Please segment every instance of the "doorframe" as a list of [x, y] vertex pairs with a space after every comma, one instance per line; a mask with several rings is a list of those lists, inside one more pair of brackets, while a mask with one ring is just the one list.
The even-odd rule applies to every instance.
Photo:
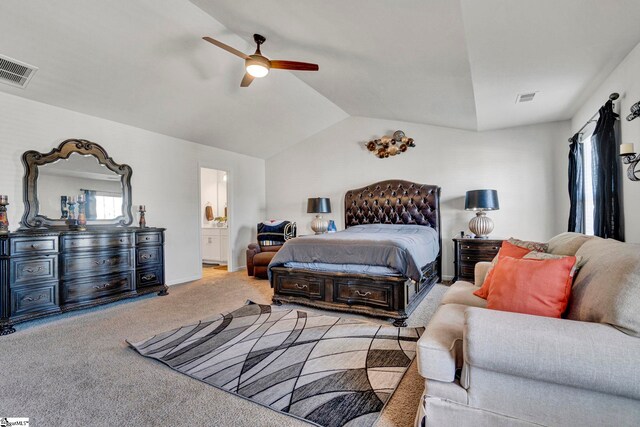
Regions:
[[227, 212], [228, 244], [227, 253], [228, 257], [227, 262], [227, 272], [233, 272], [235, 268], [235, 261], [233, 249], [232, 238], [234, 229], [233, 226], [233, 216], [235, 212], [233, 208], [233, 173], [229, 168], [221, 167], [212, 163], [198, 161], [197, 175], [198, 189], [198, 203], [196, 208], [198, 221], [197, 220], [198, 242], [198, 261], [200, 266], [199, 271], [200, 278], [202, 278], [202, 209], [203, 204], [202, 195], [201, 168], [210, 169], [225, 172], [227, 176], [226, 186], [227, 192]]

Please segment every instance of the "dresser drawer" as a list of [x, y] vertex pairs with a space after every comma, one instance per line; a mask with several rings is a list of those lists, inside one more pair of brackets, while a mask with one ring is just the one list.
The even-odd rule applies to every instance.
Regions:
[[16, 287], [11, 289], [11, 316], [17, 316], [35, 312], [39, 312], [59, 311], [58, 300], [58, 282], [42, 284], [37, 286], [21, 287]]
[[125, 270], [130, 270], [134, 268], [134, 249], [129, 250], [107, 251], [100, 253], [65, 254], [62, 258], [62, 278], [64, 279], [74, 275], [103, 274]]
[[62, 281], [62, 304], [82, 302], [134, 290], [133, 272], [125, 272], [123, 273], [99, 276], [91, 278], [86, 278], [71, 280]]
[[72, 236], [63, 236], [61, 240], [62, 247], [62, 251], [86, 250], [116, 247], [133, 247], [133, 235], [129, 233], [126, 234], [104, 235], [90, 236], [86, 235]]
[[472, 242], [474, 243], [461, 242], [459, 245], [461, 253], [473, 253], [481, 251], [486, 252], [492, 252], [497, 253], [501, 246], [501, 242]]
[[58, 252], [58, 236], [43, 236], [41, 237], [24, 237], [12, 238], [10, 239], [11, 245], [11, 256], [21, 255], [38, 253], [53, 252]]
[[136, 271], [136, 288], [142, 288], [152, 286], [160, 285], [164, 284], [164, 274], [162, 264], [154, 267], [142, 269]]
[[136, 235], [136, 244], [162, 244], [162, 232], [137, 232]]
[[350, 280], [343, 281], [341, 280], [336, 280], [335, 283], [336, 288], [334, 293], [336, 301], [348, 304], [360, 304], [391, 309], [393, 308], [393, 289], [391, 286], [379, 285], [375, 285], [368, 283], [362, 283], [358, 281]]
[[276, 289], [277, 293], [282, 294], [306, 297], [312, 299], [324, 299], [324, 289], [322, 281], [320, 279], [306, 278], [293, 278], [280, 276], [278, 281], [276, 284]]
[[493, 253], [479, 252], [469, 253], [465, 253], [461, 252], [459, 258], [462, 264], [467, 263], [471, 263], [475, 265], [475, 263], [483, 261], [490, 262], [494, 259], [498, 252]]
[[137, 254], [136, 259], [136, 264], [138, 267], [148, 265], [154, 264], [162, 262], [163, 258], [162, 246], [150, 246], [148, 247], [142, 247], [136, 250]]
[[17, 285], [27, 285], [40, 282], [54, 280], [58, 278], [58, 255], [41, 255], [43, 256], [22, 257], [10, 258], [10, 283], [12, 286]]

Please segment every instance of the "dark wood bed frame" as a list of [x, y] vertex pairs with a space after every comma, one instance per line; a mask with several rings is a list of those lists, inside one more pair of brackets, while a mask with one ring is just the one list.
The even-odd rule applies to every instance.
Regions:
[[342, 311], [392, 319], [395, 326], [405, 326], [407, 318], [432, 287], [441, 278], [442, 260], [442, 250], [440, 204], [440, 187], [399, 180], [389, 180], [372, 184], [362, 188], [348, 191], [345, 196], [345, 227], [377, 223], [422, 225], [432, 227], [437, 230], [440, 250], [436, 260], [423, 267], [424, 279], [419, 283], [400, 276], [395, 277], [331, 272], [322, 272], [274, 266], [271, 270], [271, 285], [274, 289], [273, 302], [279, 305], [283, 303], [295, 303], [319, 308]]

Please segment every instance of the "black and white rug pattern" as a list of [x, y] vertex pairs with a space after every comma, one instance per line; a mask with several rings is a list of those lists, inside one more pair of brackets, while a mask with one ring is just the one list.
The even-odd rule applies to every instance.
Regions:
[[415, 356], [417, 340], [424, 328], [398, 328], [347, 318], [341, 318], [296, 310], [274, 309], [270, 306], [250, 303], [232, 312], [176, 329], [130, 345], [142, 355], [159, 360], [177, 371], [260, 404], [321, 426], [373, 426]]

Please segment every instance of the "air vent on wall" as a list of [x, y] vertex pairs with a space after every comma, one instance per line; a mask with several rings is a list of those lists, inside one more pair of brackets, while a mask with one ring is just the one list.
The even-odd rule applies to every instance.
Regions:
[[517, 103], [529, 102], [533, 100], [537, 93], [538, 92], [531, 92], [529, 93], [522, 93], [517, 95], [516, 102]]
[[25, 88], [35, 74], [38, 68], [16, 60], [2, 55], [0, 55], [0, 82], [10, 85], [22, 88]]

